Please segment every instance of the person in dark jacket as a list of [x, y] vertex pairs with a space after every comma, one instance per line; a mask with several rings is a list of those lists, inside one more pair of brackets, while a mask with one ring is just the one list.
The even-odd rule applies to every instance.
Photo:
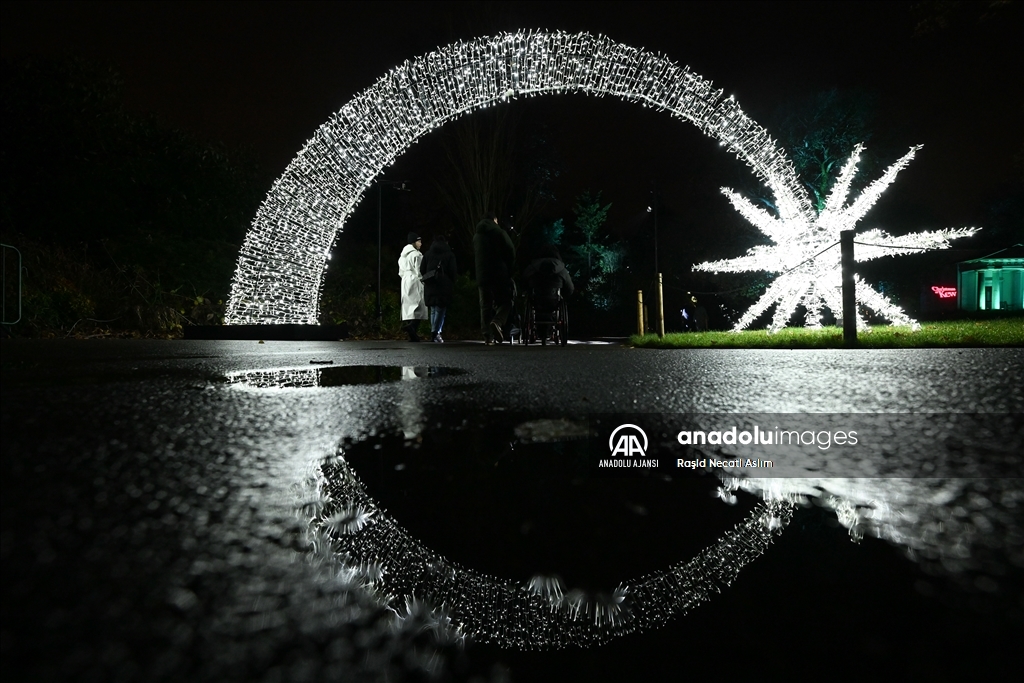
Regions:
[[537, 253], [537, 257], [523, 270], [523, 276], [534, 297], [541, 297], [556, 300], [559, 295], [568, 296], [573, 293], [574, 287], [571, 277], [566, 268], [555, 245], [549, 244], [542, 247]]
[[481, 315], [481, 323], [485, 340], [489, 343], [501, 343], [504, 339], [502, 330], [513, 307], [514, 299], [514, 285], [512, 276], [515, 259], [515, 248], [509, 236], [500, 226], [494, 213], [488, 212], [476, 226], [476, 233], [473, 240], [477, 281], [480, 293]]
[[693, 303], [695, 307], [695, 318], [697, 331], [704, 332], [708, 331], [708, 314], [706, 308], [697, 301], [696, 298], [693, 298]]
[[451, 304], [454, 297], [455, 280], [458, 276], [455, 256], [442, 233], [434, 236], [434, 240], [424, 256], [421, 265], [421, 272], [424, 286], [425, 302], [430, 310], [431, 333], [433, 343], [443, 343], [442, 333], [447, 309]]
[[565, 266], [555, 245], [549, 244], [539, 248], [536, 258], [523, 270], [522, 276], [528, 288], [534, 312], [536, 325], [531, 334], [531, 342], [536, 340], [537, 333], [544, 340], [553, 333], [553, 325], [558, 319], [559, 298], [571, 295], [574, 289], [571, 277]]

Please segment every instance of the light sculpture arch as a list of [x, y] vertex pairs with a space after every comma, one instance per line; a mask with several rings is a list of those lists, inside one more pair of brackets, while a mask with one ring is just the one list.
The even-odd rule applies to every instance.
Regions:
[[336, 235], [375, 178], [422, 135], [462, 115], [519, 96], [574, 92], [599, 96], [612, 95], [691, 122], [747, 163], [775, 195], [779, 219], [789, 223], [813, 211], [789, 159], [764, 129], [745, 114], [735, 101], [702, 77], [658, 54], [624, 45], [599, 34], [536, 31], [522, 31], [453, 44], [398, 66], [358, 95], [318, 129], [274, 185], [263, 202], [241, 248], [226, 313], [227, 324], [317, 324], [322, 276]]
[[[513, 649], [537, 650], [598, 645], [620, 636], [659, 627], [705, 602], [734, 582], [743, 568], [764, 554], [791, 520], [795, 507], [795, 496], [766, 494], [750, 515], [693, 558], [624, 582], [606, 594], [589, 596], [579, 591], [568, 591], [557, 577], [536, 576], [526, 583], [469, 569], [436, 553], [410, 534], [368, 494], [342, 450], [321, 462], [309, 482], [316, 496], [306, 504], [311, 542], [321, 557], [330, 557], [338, 577], [364, 585], [401, 618], [429, 612], [428, 623], [449, 636]], [[730, 482], [725, 484], [731, 491], [739, 486]]]

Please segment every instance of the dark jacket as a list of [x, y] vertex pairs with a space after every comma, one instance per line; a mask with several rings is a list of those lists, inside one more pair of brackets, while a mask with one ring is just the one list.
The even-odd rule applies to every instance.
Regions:
[[421, 274], [426, 275], [431, 271], [435, 271], [434, 277], [428, 278], [423, 281], [426, 306], [447, 308], [451, 305], [454, 295], [455, 280], [458, 275], [455, 256], [447, 242], [435, 238], [428, 251], [424, 254], [421, 264]]
[[560, 259], [552, 257], [541, 257], [533, 260], [523, 271], [523, 278], [534, 295], [548, 297], [555, 296], [559, 289], [562, 296], [568, 296], [573, 293], [574, 287], [569, 273]]
[[476, 271], [476, 279], [479, 286], [484, 287], [501, 286], [506, 285], [511, 281], [515, 258], [515, 248], [508, 234], [499, 226], [491, 220], [484, 219], [477, 224], [476, 231], [473, 241]]

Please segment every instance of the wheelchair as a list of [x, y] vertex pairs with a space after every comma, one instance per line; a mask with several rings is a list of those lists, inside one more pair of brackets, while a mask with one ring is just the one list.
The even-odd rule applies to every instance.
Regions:
[[565, 301], [558, 289], [543, 291], [539, 291], [535, 289], [528, 293], [525, 307], [523, 341], [526, 345], [539, 343], [545, 346], [549, 341], [557, 345], [567, 346], [568, 341], [568, 313]]

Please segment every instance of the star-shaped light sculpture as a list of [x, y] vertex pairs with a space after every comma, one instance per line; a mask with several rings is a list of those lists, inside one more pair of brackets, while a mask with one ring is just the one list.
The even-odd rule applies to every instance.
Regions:
[[[899, 173], [914, 157], [920, 146], [913, 147], [848, 205], [847, 199], [863, 147], [858, 144], [838, 177], [820, 213], [815, 210], [806, 196], [795, 196], [793, 191], [807, 192], [788, 183], [769, 183], [776, 195], [778, 216], [774, 216], [729, 188], [721, 188], [737, 211], [772, 241], [771, 245], [753, 247], [742, 257], [696, 264], [693, 270], [711, 272], [769, 272], [777, 275], [759, 300], [746, 311], [734, 327], [734, 331], [744, 330], [775, 304], [775, 310], [768, 332], [775, 332], [785, 327], [799, 306], [806, 307], [806, 327], [821, 327], [823, 309], [829, 308], [840, 324], [842, 313], [842, 276], [839, 245], [840, 233], [855, 227]], [[858, 262], [889, 256], [948, 248], [950, 240], [974, 235], [978, 228], [961, 228], [920, 232], [901, 236], [892, 236], [877, 228], [857, 234], [855, 255]], [[883, 294], [855, 275], [856, 298], [859, 304], [894, 324], [918, 327], [916, 322]], [[858, 328], [867, 329], [867, 319], [858, 314]]]

